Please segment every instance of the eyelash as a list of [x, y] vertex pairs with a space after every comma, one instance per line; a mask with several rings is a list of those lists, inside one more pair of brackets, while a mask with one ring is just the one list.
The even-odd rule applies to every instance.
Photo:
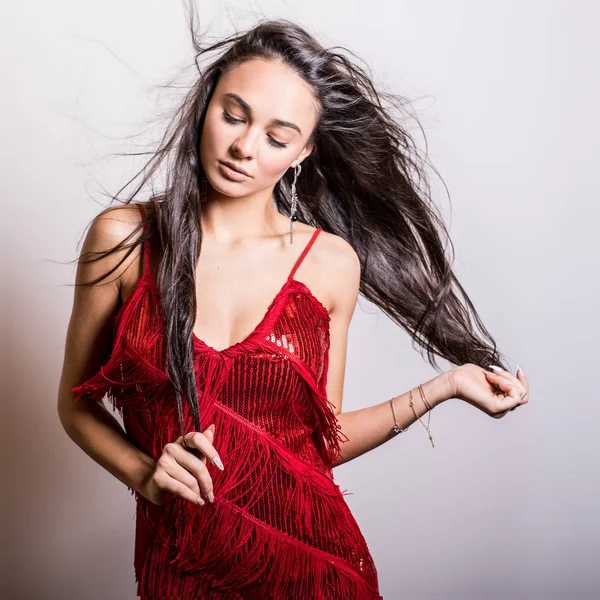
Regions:
[[[287, 143], [280, 142], [276, 140], [270, 136], [268, 136], [269, 142], [274, 147], [283, 149], [288, 147]], [[231, 124], [234, 124], [242, 122], [242, 120], [234, 118], [225, 111], [222, 112], [223, 116], [226, 121]]]

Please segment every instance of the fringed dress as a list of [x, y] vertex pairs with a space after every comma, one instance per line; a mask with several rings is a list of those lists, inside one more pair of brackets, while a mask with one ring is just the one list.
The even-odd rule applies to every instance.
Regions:
[[[304, 283], [294, 279], [294, 274], [320, 232], [317, 228], [261, 321], [245, 339], [219, 352], [193, 335], [196, 380], [202, 427], [215, 423], [214, 446], [225, 464], [222, 472], [207, 461], [214, 487], [215, 502], [200, 507], [171, 493], [166, 504], [157, 506], [129, 487], [136, 500], [135, 577], [140, 598], [198, 598], [211, 600], [380, 599], [377, 573], [366, 542], [334, 478], [333, 465], [340, 452], [340, 441], [346, 441], [326, 394], [329, 342], [329, 312]], [[157, 461], [165, 445], [176, 440], [180, 434], [175, 398], [163, 361], [164, 319], [145, 241], [143, 274], [115, 319], [112, 355], [94, 376], [72, 389], [75, 398], [88, 397], [100, 400], [106, 395], [122, 417], [130, 441]], [[185, 431], [193, 431], [193, 421], [184, 400]]]

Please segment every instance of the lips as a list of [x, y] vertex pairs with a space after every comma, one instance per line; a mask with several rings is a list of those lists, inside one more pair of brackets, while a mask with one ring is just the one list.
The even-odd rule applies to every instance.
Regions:
[[220, 161], [223, 164], [238, 172], [243, 174], [249, 177], [250, 175], [243, 169], [230, 162]]

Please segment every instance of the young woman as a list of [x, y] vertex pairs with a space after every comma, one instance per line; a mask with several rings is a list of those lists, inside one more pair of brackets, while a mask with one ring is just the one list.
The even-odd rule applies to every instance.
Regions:
[[[206, 48], [196, 45], [199, 54], [223, 50], [200, 74], [143, 178], [145, 183], [161, 165], [168, 165], [164, 192], [138, 204], [108, 209], [96, 217], [86, 238], [79, 263], [59, 398], [59, 415], [68, 434], [91, 457], [127, 485], [137, 501], [135, 569], [140, 597], [277, 599], [290, 598], [381, 598], [376, 570], [367, 545], [333, 477], [332, 469], [388, 441], [448, 398], [460, 398], [496, 419], [528, 400], [529, 385], [522, 371], [510, 374], [457, 279], [444, 252], [445, 229], [416, 181], [424, 181], [410, 137], [384, 108], [367, 75], [340, 54], [326, 49], [298, 25], [281, 20], [263, 22], [253, 29]], [[407, 392], [356, 412], [342, 412], [347, 333], [359, 292], [377, 305], [427, 350], [431, 364], [434, 353], [457, 366]], [[100, 402], [106, 394], [124, 419], [125, 432]]]

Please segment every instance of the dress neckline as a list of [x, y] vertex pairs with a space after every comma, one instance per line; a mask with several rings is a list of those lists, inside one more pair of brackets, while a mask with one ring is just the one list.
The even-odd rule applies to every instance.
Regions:
[[[256, 336], [262, 332], [266, 325], [271, 323], [285, 307], [286, 293], [295, 287], [308, 298], [313, 304], [323, 315], [329, 324], [330, 318], [329, 311], [313, 293], [307, 285], [300, 281], [292, 278], [286, 280], [270, 304], [261, 320], [245, 338], [222, 349], [218, 349], [206, 343], [192, 331], [192, 337], [196, 346], [218, 355], [226, 355], [243, 349]], [[279, 307], [279, 311], [274, 312], [276, 307]]]
[[[218, 349], [210, 345], [203, 340], [192, 330], [192, 340], [194, 348], [199, 351], [203, 350], [221, 356], [233, 354], [244, 349], [263, 329], [269, 323], [274, 312], [278, 315], [284, 308], [290, 291], [294, 289], [304, 294], [324, 317], [329, 330], [330, 315], [328, 310], [312, 292], [308, 286], [294, 277], [297, 270], [323, 228], [317, 227], [300, 255], [295, 262], [287, 278], [269, 305], [259, 323], [241, 340], [222, 349]], [[126, 308], [130, 304], [134, 297], [143, 286], [143, 281], [148, 281], [153, 291], [152, 296], [158, 297], [158, 291], [150, 265], [150, 257], [148, 240], [144, 240], [144, 271], [137, 283], [134, 290], [118, 312], [117, 317], [120, 321]], [[142, 206], [138, 205], [143, 215], [145, 214]], [[276, 307], [280, 310], [275, 311]]]
[[329, 320], [329, 314], [327, 310], [306, 285], [294, 279], [294, 275], [318, 236], [322, 229], [318, 226], [311, 236], [300, 255], [296, 260], [287, 278], [269, 305], [259, 323], [240, 341], [234, 343], [222, 349], [218, 349], [208, 344], [202, 339], [192, 329], [192, 338], [196, 346], [210, 351], [218, 355], [222, 355], [230, 353], [242, 348], [261, 331], [264, 325], [270, 320], [271, 314], [278, 306], [284, 307], [286, 298], [285, 294], [289, 287], [294, 282], [305, 288], [304, 290], [307, 295], [318, 302], [327, 314]]
[[[264, 330], [269, 322], [281, 313], [286, 304], [286, 293], [296, 292], [303, 294], [323, 317], [327, 324], [327, 329], [329, 333], [329, 325], [331, 318], [329, 311], [305, 283], [296, 279], [289, 278], [284, 283], [267, 309], [263, 317], [256, 327], [242, 340], [220, 350], [213, 347], [206, 343], [192, 331], [192, 342], [196, 350], [208, 352], [218, 356], [232, 355], [243, 350], [250, 343], [252, 339]], [[119, 336], [122, 329], [126, 324], [125, 314], [128, 308], [135, 300], [136, 296], [140, 294], [145, 287], [150, 288], [150, 300], [158, 299], [158, 290], [152, 273], [147, 271], [139, 278], [135, 288], [120, 308], [115, 319], [115, 324], [118, 325], [117, 336]], [[273, 313], [276, 306], [280, 307], [280, 311]]]

